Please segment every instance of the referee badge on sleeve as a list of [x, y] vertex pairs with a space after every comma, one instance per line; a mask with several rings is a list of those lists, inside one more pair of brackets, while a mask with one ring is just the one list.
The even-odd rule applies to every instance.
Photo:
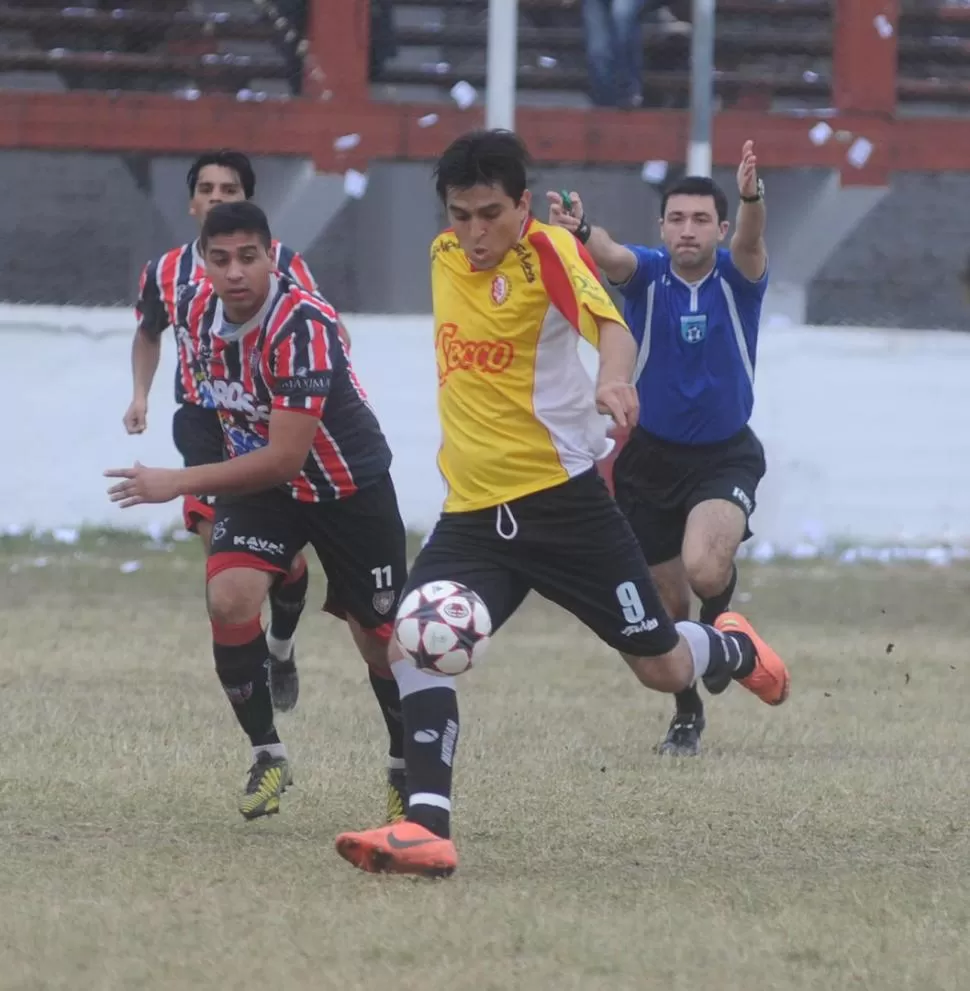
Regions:
[[680, 316], [681, 336], [686, 343], [695, 344], [702, 342], [706, 338], [707, 328], [707, 314], [689, 314]]

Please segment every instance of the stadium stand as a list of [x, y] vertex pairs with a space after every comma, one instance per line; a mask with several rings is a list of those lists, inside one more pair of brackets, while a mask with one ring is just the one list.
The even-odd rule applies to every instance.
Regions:
[[[90, 0], [84, 5], [56, 7], [42, 0], [9, 0], [0, 7], [0, 87], [34, 89], [112, 89], [179, 93], [230, 92], [255, 98], [301, 94], [300, 42], [306, 27], [306, 0], [226, 0], [210, 5], [177, 0]], [[829, 0], [718, 0], [716, 93], [720, 107], [759, 110], [831, 107], [833, 7]], [[447, 100], [450, 88], [462, 79], [478, 87], [484, 86], [487, 0], [371, 0], [373, 96], [391, 100]], [[900, 111], [907, 113], [963, 113], [970, 104], [970, 7], [910, 0], [903, 3], [898, 40], [899, 75], [897, 90]], [[520, 104], [584, 106], [587, 77], [579, 0], [520, 0], [519, 69]], [[689, 35], [682, 28], [690, 13], [690, 0], [668, 0], [675, 20], [646, 19], [644, 38], [647, 66], [644, 76], [645, 106], [679, 108], [687, 105]]]

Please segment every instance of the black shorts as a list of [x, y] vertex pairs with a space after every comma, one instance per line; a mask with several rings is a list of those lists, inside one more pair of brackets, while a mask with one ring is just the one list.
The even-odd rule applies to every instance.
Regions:
[[[188, 467], [221, 462], [225, 458], [223, 434], [217, 411], [192, 404], [182, 404], [177, 408], [173, 418], [173, 440], [176, 448], [182, 457], [184, 465]], [[183, 499], [183, 519], [186, 530], [196, 532], [199, 521], [212, 522], [214, 498], [207, 496], [188, 496]]]
[[630, 521], [648, 563], [651, 567], [680, 557], [688, 513], [696, 506], [708, 500], [721, 499], [736, 504], [745, 514], [744, 541], [753, 536], [748, 522], [755, 508], [756, 489], [766, 470], [764, 447], [749, 426], [720, 443], [701, 445], [679, 445], [661, 440], [638, 427], [632, 433], [613, 465], [613, 481], [617, 503]]
[[320, 503], [297, 502], [280, 489], [245, 497], [216, 500], [211, 550], [207, 562], [207, 578], [234, 567], [251, 568], [286, 575], [295, 556], [308, 544], [312, 545], [326, 573], [328, 586], [325, 610], [341, 618], [352, 617], [365, 629], [377, 631], [389, 638], [393, 628], [393, 620], [407, 576], [406, 533], [390, 474], [345, 499]]
[[406, 592], [432, 581], [451, 580], [469, 587], [483, 599], [491, 615], [493, 631], [502, 626], [532, 590], [565, 608], [595, 632], [603, 641], [625, 654], [650, 657], [665, 654], [676, 646], [678, 634], [663, 608], [632, 529], [609, 494], [606, 484], [594, 468], [563, 484], [496, 507], [472, 512], [443, 514], [412, 567]]

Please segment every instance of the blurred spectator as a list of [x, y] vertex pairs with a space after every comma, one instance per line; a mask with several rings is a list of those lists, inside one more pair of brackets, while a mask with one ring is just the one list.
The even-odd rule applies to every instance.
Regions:
[[391, 0], [371, 0], [370, 55], [370, 78], [372, 82], [379, 77], [387, 60], [397, 55], [397, 46], [395, 34], [393, 11]]
[[665, 0], [584, 0], [582, 9], [586, 40], [591, 99], [594, 105], [624, 108], [638, 107], [643, 104], [644, 41], [642, 16], [647, 13], [663, 27], [665, 33], [675, 33], [674, 25], [689, 29], [688, 25], [680, 23], [665, 5]]

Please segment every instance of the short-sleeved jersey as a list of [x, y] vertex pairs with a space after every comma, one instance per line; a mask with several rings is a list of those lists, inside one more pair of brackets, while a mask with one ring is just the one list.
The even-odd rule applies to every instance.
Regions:
[[374, 412], [350, 364], [349, 355], [338, 331], [338, 314], [321, 296], [309, 293], [284, 276], [273, 275], [267, 302], [245, 325], [235, 326], [226, 322], [223, 307], [209, 279], [187, 285], [181, 293], [175, 312], [176, 331], [188, 353], [201, 405], [218, 409], [227, 455], [234, 458], [269, 444], [269, 419], [273, 410], [297, 411], [320, 420], [311, 450], [299, 476], [283, 488], [300, 502], [324, 502], [347, 497], [381, 477], [390, 467], [391, 453]]
[[[154, 336], [159, 336], [173, 324], [179, 289], [206, 276], [198, 239], [169, 251], [156, 260], [149, 262], [142, 271], [136, 308], [137, 325], [139, 329]], [[310, 292], [318, 293], [318, 287], [306, 263], [297, 252], [274, 240], [272, 244], [272, 253], [277, 270]], [[179, 347], [174, 396], [177, 403], [200, 404], [195, 382], [190, 373], [186, 355]]]
[[689, 284], [673, 273], [669, 252], [637, 245], [627, 245], [637, 258], [637, 267], [630, 280], [618, 287], [625, 300], [624, 315], [638, 343], [637, 383], [640, 399], [640, 426], [661, 439], [676, 443], [696, 445], [718, 442], [734, 435], [749, 422], [754, 404], [754, 379], [761, 308], [768, 281], [767, 270], [759, 281], [753, 283], [737, 269], [728, 250], [718, 249], [713, 270], [697, 283]]
[[439, 235], [431, 246], [431, 271], [442, 444], [437, 462], [447, 485], [445, 512], [463, 512], [492, 507], [559, 484], [586, 470], [609, 451], [608, 421], [596, 412], [594, 383], [580, 360], [580, 337], [599, 348], [599, 320], [624, 322], [598, 279], [592, 261], [570, 233], [530, 219], [517, 243], [495, 269], [475, 270], [451, 231]]

